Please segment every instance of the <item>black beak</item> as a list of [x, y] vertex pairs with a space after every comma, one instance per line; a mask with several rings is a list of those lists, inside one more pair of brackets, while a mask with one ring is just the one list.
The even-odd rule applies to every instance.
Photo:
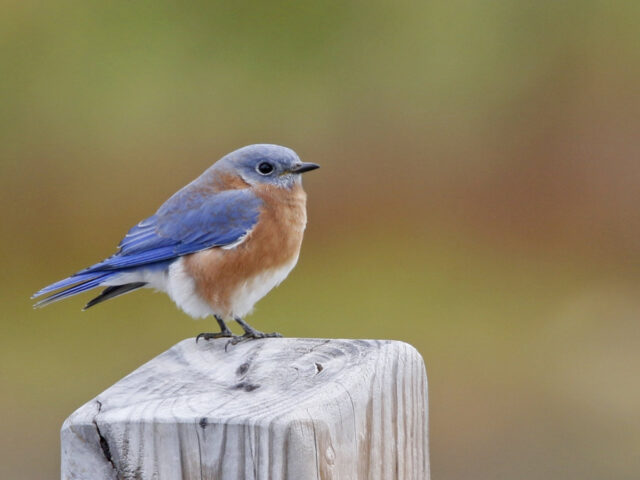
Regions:
[[291, 170], [292, 173], [296, 173], [299, 174], [320, 168], [321, 167], [317, 164], [309, 162], [304, 162], [297, 165], [293, 168]]

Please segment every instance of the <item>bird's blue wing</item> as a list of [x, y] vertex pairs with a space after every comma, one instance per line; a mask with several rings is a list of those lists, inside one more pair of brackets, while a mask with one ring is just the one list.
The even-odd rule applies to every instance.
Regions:
[[112, 257], [89, 268], [94, 271], [126, 268], [164, 261], [180, 256], [217, 246], [225, 246], [236, 242], [250, 231], [258, 220], [262, 201], [250, 191], [246, 189], [229, 190], [213, 194], [195, 194], [189, 191], [179, 192], [162, 206], [154, 215], [142, 221], [130, 230], [120, 243], [118, 253]]
[[238, 241], [252, 229], [258, 220], [262, 201], [250, 191], [245, 189], [217, 192], [195, 191], [187, 187], [174, 195], [153, 215], [134, 226], [120, 242], [117, 253], [109, 258], [60, 281], [46, 287], [35, 294], [33, 298], [64, 288], [55, 298], [49, 297], [40, 303], [44, 304], [93, 288], [110, 277], [120, 272], [135, 269], [139, 267], [162, 268], [177, 257], [213, 247], [230, 245]]

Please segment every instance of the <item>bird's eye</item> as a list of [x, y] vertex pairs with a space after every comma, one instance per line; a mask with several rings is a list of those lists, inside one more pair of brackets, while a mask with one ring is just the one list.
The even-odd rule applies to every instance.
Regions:
[[267, 162], [262, 162], [257, 166], [257, 170], [260, 174], [265, 175], [267, 175], [273, 172], [274, 168], [272, 164]]

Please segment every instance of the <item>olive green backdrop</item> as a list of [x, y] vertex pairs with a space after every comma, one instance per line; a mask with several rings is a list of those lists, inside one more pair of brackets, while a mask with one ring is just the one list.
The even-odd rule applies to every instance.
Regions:
[[400, 339], [414, 344], [424, 356], [430, 379], [431, 453], [434, 479], [636, 479], [640, 474], [640, 141], [640, 35], [640, 3], [601, 1], [453, 1], [201, 2], [3, 2], [0, 23], [0, 250], [2, 254], [0, 362], [0, 477], [10, 479], [57, 478], [59, 465], [59, 428], [66, 415], [130, 371], [178, 341], [214, 327], [211, 321], [195, 322], [177, 310], [165, 296], [142, 291], [80, 313], [88, 294], [35, 312], [28, 297], [43, 286], [111, 254], [125, 231], [222, 155], [247, 143], [284, 143], [323, 168], [304, 177], [309, 197], [309, 224], [300, 263], [286, 282], [260, 303], [250, 321], [259, 328], [296, 336]]

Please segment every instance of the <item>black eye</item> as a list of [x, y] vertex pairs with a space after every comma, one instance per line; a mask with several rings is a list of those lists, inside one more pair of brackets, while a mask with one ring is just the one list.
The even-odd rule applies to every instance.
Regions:
[[260, 174], [265, 175], [267, 175], [273, 172], [274, 168], [272, 164], [267, 162], [262, 162], [257, 166], [257, 170]]

